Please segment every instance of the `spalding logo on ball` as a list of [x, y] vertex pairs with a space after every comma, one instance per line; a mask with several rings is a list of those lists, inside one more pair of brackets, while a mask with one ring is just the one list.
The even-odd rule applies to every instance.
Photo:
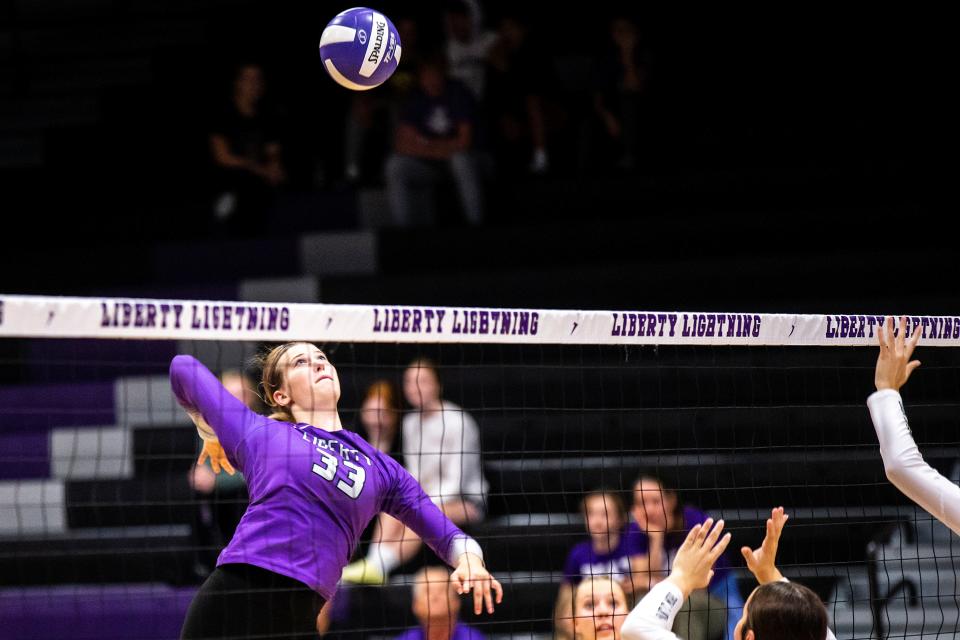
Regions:
[[327, 72], [340, 85], [352, 90], [368, 90], [385, 82], [395, 72], [401, 56], [401, 43], [395, 27], [385, 15], [371, 8], [357, 7], [342, 12], [332, 19], [322, 33], [319, 48], [321, 60]]

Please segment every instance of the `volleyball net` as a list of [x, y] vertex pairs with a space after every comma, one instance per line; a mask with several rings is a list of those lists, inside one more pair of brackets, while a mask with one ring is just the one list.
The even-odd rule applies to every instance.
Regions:
[[[393, 384], [401, 416], [417, 412], [404, 398], [404, 370], [423, 357], [435, 363], [444, 398], [476, 423], [479, 453], [484, 483], [477, 516], [464, 526], [483, 546], [488, 565], [505, 586], [504, 602], [493, 616], [477, 616], [462, 606], [459, 619], [490, 637], [553, 637], [558, 593], [569, 577], [572, 547], [589, 539], [583, 512], [584, 495], [602, 487], [624, 503], [610, 528], [633, 527], [637, 479], [655, 477], [684, 506], [724, 520], [733, 537], [725, 586], [746, 599], [754, 585], [736, 549], [759, 545], [771, 507], [783, 505], [791, 517], [779, 548], [782, 573], [814, 589], [826, 603], [837, 638], [951, 638], [960, 623], [956, 538], [887, 482], [865, 402], [872, 389], [878, 328], [884, 316], [451, 308], [20, 296], [0, 296], [0, 617], [17, 637], [177, 638], [186, 607], [247, 505], [244, 483], [194, 469], [201, 441], [171, 394], [167, 370], [174, 354], [192, 354], [225, 380], [234, 376], [249, 391], [259, 379], [250, 358], [269, 344], [307, 340], [323, 348], [339, 371], [343, 425], [372, 437], [360, 410], [369, 389], [380, 380]], [[907, 330], [920, 326], [920, 367], [902, 393], [915, 437], [927, 462], [956, 482], [960, 405], [960, 317], [909, 316]], [[385, 586], [342, 585], [330, 611], [330, 637], [394, 637], [417, 625], [410, 587], [415, 571], [439, 561], [423, 550], [396, 568]], [[680, 634], [722, 634], [735, 603], [723, 595], [710, 601], [704, 631], [694, 631], [695, 611]], [[387, 436], [393, 454], [417, 453], [399, 423]], [[365, 556], [370, 531], [354, 557]]]

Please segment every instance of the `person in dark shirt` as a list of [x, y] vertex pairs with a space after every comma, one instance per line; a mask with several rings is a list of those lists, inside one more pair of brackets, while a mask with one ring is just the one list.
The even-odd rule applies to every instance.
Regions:
[[412, 92], [402, 110], [394, 140], [394, 153], [387, 159], [385, 171], [389, 203], [394, 221], [399, 227], [412, 225], [412, 190], [419, 186], [435, 187], [446, 171], [452, 172], [468, 223], [476, 225], [483, 221], [483, 205], [480, 170], [473, 150], [476, 125], [475, 104], [468, 90], [460, 83], [448, 78], [443, 57], [434, 56], [423, 59], [418, 72], [418, 88]]
[[281, 148], [276, 124], [264, 107], [265, 84], [261, 67], [255, 64], [245, 64], [238, 68], [231, 98], [212, 126], [210, 136], [210, 149], [216, 175], [217, 196], [214, 205], [214, 220], [228, 231], [242, 234], [251, 233], [258, 227], [264, 213], [270, 205], [276, 188], [287, 179], [281, 158]]
[[389, 136], [399, 118], [401, 108], [405, 103], [410, 92], [416, 88], [420, 58], [419, 47], [419, 28], [416, 20], [408, 16], [400, 16], [394, 21], [402, 44], [402, 62], [390, 78], [378, 90], [353, 92], [344, 130], [344, 176], [348, 182], [364, 184], [373, 177], [382, 175], [384, 158], [390, 150], [391, 143]]
[[[602, 152], [604, 157], [609, 155], [618, 169], [631, 170], [636, 168], [643, 151], [641, 147], [646, 127], [644, 121], [647, 117], [647, 100], [650, 66], [646, 47], [638, 26], [632, 18], [620, 16], [610, 21], [609, 46], [604, 56], [599, 60], [594, 74], [593, 115], [591, 130], [600, 130], [588, 138], [586, 154], [583, 160], [596, 167], [596, 154]], [[600, 161], [599, 166], [606, 164]]]
[[525, 169], [537, 174], [545, 172], [548, 168], [543, 102], [545, 61], [537, 56], [536, 47], [531, 45], [526, 25], [519, 17], [508, 15], [501, 19], [498, 30], [498, 38], [490, 53], [487, 77], [487, 100], [490, 119], [494, 133], [494, 147], [498, 166], [510, 170]]
[[[650, 576], [649, 585], [641, 585], [641, 590], [652, 589], [668, 576], [675, 557], [687, 534], [694, 526], [703, 524], [712, 518], [697, 507], [682, 502], [678, 493], [665, 485], [660, 479], [650, 475], [643, 475], [634, 483], [634, 499], [631, 511], [634, 520], [627, 526], [626, 535], [635, 554], [631, 561], [635, 575]], [[675, 629], [680, 630], [683, 637], [689, 639], [722, 637], [733, 640], [733, 631], [742, 611], [743, 603], [728, 556], [720, 555], [714, 566], [714, 573], [707, 589], [694, 592], [689, 598], [687, 607], [675, 621]]]

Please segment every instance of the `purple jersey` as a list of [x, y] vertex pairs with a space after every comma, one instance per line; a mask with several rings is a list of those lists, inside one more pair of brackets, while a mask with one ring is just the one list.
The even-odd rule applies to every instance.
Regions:
[[[458, 622], [454, 628], [451, 640], [485, 640], [485, 636], [477, 630], [462, 623]], [[418, 627], [417, 628], [409, 630], [397, 637], [395, 640], [426, 640], [427, 636], [422, 628]]]
[[642, 553], [634, 548], [633, 542], [635, 538], [621, 534], [618, 545], [608, 553], [598, 553], [593, 549], [591, 541], [587, 540], [574, 546], [568, 555], [564, 567], [564, 580], [574, 585], [578, 584], [584, 579], [593, 576], [611, 577], [616, 580], [621, 580], [630, 575], [630, 556]]
[[[695, 525], [704, 523], [710, 516], [697, 508], [690, 506], [686, 506], [682, 508], [683, 524], [683, 531], [671, 531], [666, 534], [664, 544], [668, 568], [672, 567], [672, 563], [677, 551], [685, 539], [688, 533]], [[649, 540], [647, 534], [633, 521], [628, 525], [626, 537], [630, 539], [629, 543], [636, 553], [647, 555], [649, 548]], [[725, 579], [730, 566], [728, 558], [723, 553], [714, 565], [715, 574], [710, 584], [711, 589]]]
[[215, 432], [229, 460], [246, 478], [250, 501], [230, 543], [219, 556], [218, 564], [247, 563], [302, 581], [328, 600], [332, 598], [342, 572], [368, 523], [381, 511], [392, 515], [415, 531], [439, 556], [452, 564], [457, 558], [467, 537], [440, 512], [412, 476], [395, 461], [372, 446], [357, 434], [346, 430], [329, 432], [310, 425], [271, 420], [252, 411], [223, 388], [215, 376], [195, 358], [183, 355], [174, 357], [170, 369], [171, 384], [178, 401], [188, 412], [199, 413]]

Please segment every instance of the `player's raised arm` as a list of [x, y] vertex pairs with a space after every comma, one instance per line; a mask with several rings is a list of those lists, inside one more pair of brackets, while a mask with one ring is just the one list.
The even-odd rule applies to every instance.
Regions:
[[876, 392], [868, 398], [867, 403], [878, 440], [887, 478], [902, 492], [956, 533], [960, 535], [960, 488], [941, 475], [924, 460], [912, 436], [899, 391], [921, 362], [911, 359], [922, 329], [918, 326], [910, 337], [906, 338], [906, 320], [901, 316], [898, 333], [894, 336], [894, 319], [888, 316], [884, 325], [878, 329], [879, 353], [875, 373]]
[[395, 480], [393, 486], [384, 503], [384, 511], [399, 520], [422, 538], [427, 545], [441, 558], [454, 568], [451, 579], [460, 594], [474, 592], [474, 613], [479, 614], [485, 609], [489, 613], [493, 613], [495, 603], [499, 604], [502, 600], [502, 587], [486, 568], [482, 550], [477, 542], [458, 528], [430, 499], [413, 477], [395, 461], [388, 460]]
[[771, 517], [766, 520], [766, 534], [760, 547], [754, 550], [744, 546], [741, 551], [748, 568], [760, 584], [751, 594], [744, 606], [742, 617], [736, 626], [734, 636], [746, 640], [773, 638], [823, 638], [827, 640], [837, 640], [828, 626], [828, 615], [825, 607], [817, 595], [807, 587], [789, 581], [783, 577], [776, 564], [776, 557], [780, 538], [789, 517], [781, 506], [771, 510]]
[[623, 640], [679, 640], [670, 630], [677, 614], [686, 600], [694, 590], [704, 588], [708, 585], [713, 574], [713, 566], [730, 542], [731, 537], [729, 533], [720, 538], [724, 524], [722, 520], [715, 524], [711, 518], [704, 523], [695, 525], [690, 531], [675, 557], [671, 574], [668, 578], [651, 589], [627, 617], [623, 624], [622, 633]]
[[222, 463], [223, 458], [218, 459], [217, 452], [223, 451], [235, 461], [238, 446], [255, 422], [264, 419], [249, 409], [244, 403], [228, 392], [210, 370], [195, 358], [187, 355], [178, 355], [171, 361], [170, 370], [171, 387], [178, 402], [187, 412], [196, 425], [199, 435], [204, 441], [204, 451], [201, 455], [201, 461], [208, 455]]

